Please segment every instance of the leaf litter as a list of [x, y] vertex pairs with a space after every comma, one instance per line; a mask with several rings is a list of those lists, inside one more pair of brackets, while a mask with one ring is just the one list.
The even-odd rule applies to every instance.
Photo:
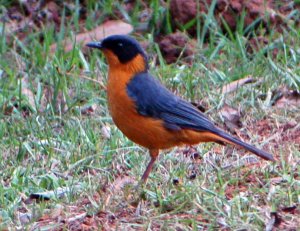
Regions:
[[61, 42], [61, 44], [55, 44], [51, 45], [50, 49], [53, 54], [56, 50], [58, 46], [63, 46], [64, 52], [68, 52], [72, 50], [76, 44], [84, 45], [89, 42], [93, 40], [99, 41], [99, 40], [103, 39], [108, 36], [116, 34], [127, 34], [132, 33], [133, 29], [132, 25], [129, 24], [119, 20], [109, 20], [111, 21], [107, 21], [99, 26], [90, 31], [85, 32], [78, 34], [72, 39], [67, 39]]

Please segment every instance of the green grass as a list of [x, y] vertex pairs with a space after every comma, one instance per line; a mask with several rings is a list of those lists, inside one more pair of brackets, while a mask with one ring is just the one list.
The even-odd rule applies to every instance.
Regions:
[[[83, 55], [80, 47], [75, 46], [73, 52], [65, 53], [60, 48], [53, 54], [49, 53], [51, 44], [58, 43], [80, 30], [78, 10], [74, 10], [69, 21], [63, 16], [60, 32], [56, 33], [53, 25], [32, 32], [22, 41], [15, 35], [5, 34], [5, 24], [0, 24], [0, 109], [0, 181], [0, 229], [12, 229], [16, 227], [27, 229], [49, 225], [58, 225], [67, 230], [75, 222], [69, 219], [85, 212], [88, 218], [102, 221], [101, 225], [107, 228], [107, 222], [120, 229], [132, 228], [172, 230], [176, 229], [187, 230], [213, 230], [222, 228], [234, 229], [263, 230], [270, 218], [270, 212], [278, 211], [284, 221], [294, 227], [297, 223], [297, 214], [280, 212], [282, 208], [299, 204], [300, 193], [299, 168], [300, 155], [299, 145], [291, 141], [285, 142], [280, 138], [291, 130], [280, 131], [281, 126], [291, 121], [300, 122], [300, 107], [280, 109], [267, 103], [268, 94], [284, 85], [299, 91], [300, 33], [299, 28], [293, 26], [279, 35], [274, 34], [270, 46], [261, 47], [259, 52], [249, 56], [246, 50], [246, 36], [241, 30], [226, 37], [215, 24], [211, 14], [207, 15], [205, 27], [200, 30], [198, 36], [199, 45], [192, 66], [187, 66], [180, 58], [175, 64], [167, 65], [159, 58], [161, 66], [156, 66], [150, 58], [151, 73], [156, 76], [169, 88], [186, 99], [195, 102], [202, 101], [208, 108], [207, 115], [222, 126], [222, 120], [218, 113], [225, 102], [241, 110], [244, 115], [242, 133], [248, 135], [247, 140], [259, 147], [264, 146], [279, 159], [275, 164], [262, 161], [252, 165], [247, 164], [248, 153], [241, 155], [243, 151], [226, 149], [215, 144], [202, 144], [195, 147], [200, 156], [196, 159], [183, 155], [185, 147], [162, 151], [147, 184], [141, 189], [145, 199], [140, 217], [135, 215], [137, 195], [134, 187], [140, 178], [149, 160], [148, 151], [130, 142], [114, 125], [107, 110], [105, 90], [101, 87], [106, 83], [107, 64], [97, 51]], [[123, 7], [120, 1], [89, 2], [87, 16], [84, 26], [91, 29], [102, 22], [104, 16], [96, 18], [96, 11], [103, 10], [103, 15], [114, 15], [114, 9]], [[224, 95], [219, 89], [226, 84], [249, 75], [261, 80], [256, 83], [243, 86], [232, 93]], [[55, 196], [49, 201], [36, 202], [27, 198], [33, 193], [55, 191], [60, 187], [68, 189], [64, 197]], [[159, 48], [154, 42], [155, 24], [151, 24], [150, 33], [144, 32], [142, 40], [149, 42], [148, 54], [155, 59]], [[258, 133], [257, 122], [265, 119], [271, 120], [269, 133], [265, 137]], [[154, 0], [150, 2], [155, 8], [155, 20], [163, 20], [162, 12], [169, 13]], [[127, 16], [132, 24], [136, 26], [141, 5], [137, 5], [132, 14]], [[217, 31], [208, 42], [204, 42], [205, 31]], [[90, 115], [85, 113], [88, 106], [96, 106]], [[276, 57], [271, 54], [276, 47], [279, 53]], [[169, 22], [163, 31], [170, 32]], [[104, 134], [104, 129], [110, 130], [109, 136]], [[31, 217], [24, 223], [24, 215]], [[190, 179], [191, 174], [196, 174], [196, 179]], [[174, 179], [178, 180], [179, 184], [174, 184]], [[38, 41], [41, 35], [44, 42]]]

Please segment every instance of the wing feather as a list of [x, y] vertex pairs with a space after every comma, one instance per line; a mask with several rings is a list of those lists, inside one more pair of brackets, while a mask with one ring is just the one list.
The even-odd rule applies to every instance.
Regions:
[[155, 118], [163, 120], [167, 128], [172, 130], [176, 130], [184, 128], [188, 128], [200, 131], [214, 131], [215, 127], [213, 123], [201, 112], [195, 107], [191, 104], [175, 95], [167, 89], [156, 79], [147, 73], [140, 73], [131, 80], [127, 86], [127, 90], [128, 94], [135, 102], [137, 106], [137, 110], [141, 115]]
[[161, 85], [159, 81], [147, 73], [140, 73], [131, 80], [127, 86], [128, 95], [135, 101], [137, 112], [144, 116], [150, 117], [163, 120], [166, 128], [175, 131], [185, 128], [192, 129], [198, 131], [209, 131], [221, 137], [230, 142], [243, 147], [253, 153], [265, 159], [275, 161], [272, 155], [240, 140], [228, 134], [214, 126], [214, 124], [201, 112], [191, 104], [184, 100], [176, 96], [162, 85]]

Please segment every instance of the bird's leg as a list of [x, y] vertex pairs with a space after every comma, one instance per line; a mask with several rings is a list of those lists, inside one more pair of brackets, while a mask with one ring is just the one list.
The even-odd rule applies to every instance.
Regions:
[[[159, 153], [159, 150], [157, 149], [150, 149], [149, 151], [151, 158], [151, 159], [148, 165], [147, 166], [146, 170], [145, 170], [141, 179], [139, 186], [143, 186], [146, 182], [149, 175], [152, 169], [157, 157]], [[142, 191], [140, 194], [140, 199], [137, 206], [135, 214], [137, 215], [135, 216], [141, 216], [142, 214], [142, 208], [144, 204], [145, 196], [143, 190]], [[141, 188], [138, 189], [141, 190]]]
[[145, 171], [144, 172], [142, 177], [141, 180], [144, 183], [146, 183], [148, 177], [152, 169], [157, 157], [159, 153], [159, 150], [157, 149], [150, 149], [149, 151], [151, 158], [151, 159]]

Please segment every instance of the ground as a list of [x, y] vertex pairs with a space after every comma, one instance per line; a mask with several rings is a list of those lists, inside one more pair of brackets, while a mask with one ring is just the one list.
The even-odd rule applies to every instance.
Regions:
[[[237, 230], [299, 230], [300, 169], [300, 75], [299, 68], [300, 58], [299, 1], [293, 1], [245, 1], [178, 1], [109, 1], [29, 1], [1, 1], [0, 18], [0, 108], [0, 141], [2, 147], [0, 157], [0, 230], [7, 230], [146, 230]], [[211, 143], [176, 148], [162, 151], [146, 185], [138, 186], [139, 180], [149, 160], [147, 151], [128, 140], [114, 125], [107, 109], [106, 96], [107, 66], [103, 57], [99, 52], [86, 50], [85, 43], [114, 33], [129, 34], [137, 38], [149, 55], [150, 72], [175, 93], [191, 102], [222, 128], [239, 138], [273, 154], [276, 160], [275, 164], [262, 160], [241, 149]]]

